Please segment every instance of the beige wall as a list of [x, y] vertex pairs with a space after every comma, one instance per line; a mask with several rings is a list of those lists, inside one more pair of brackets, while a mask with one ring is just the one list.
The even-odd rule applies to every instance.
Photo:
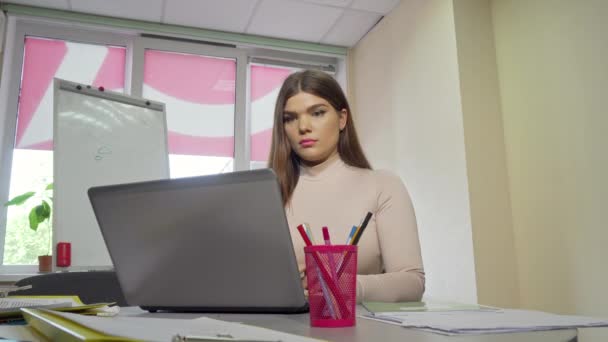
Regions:
[[[569, 1], [565, 0], [497, 0], [492, 2], [492, 8], [510, 180], [516, 252], [518, 259], [521, 300], [522, 306], [559, 312], [608, 316], [608, 222], [606, 214], [608, 210], [608, 44], [606, 33], [608, 29], [608, 0]], [[604, 337], [608, 340], [608, 329], [604, 329]]]
[[[429, 292], [456, 297], [463, 285], [475, 286], [480, 303], [545, 310], [553, 312], [608, 316], [608, 274], [605, 264], [608, 259], [608, 224], [605, 217], [608, 189], [608, 46], [606, 42], [608, 2], [603, 0], [568, 1], [564, 0], [402, 0], [400, 5], [350, 52], [350, 94], [362, 140], [375, 165], [395, 169], [406, 182], [411, 192], [418, 215], [425, 263], [429, 271]], [[475, 270], [463, 275], [447, 270], [457, 257], [456, 265], [473, 256], [465, 248], [475, 249]], [[457, 215], [470, 214], [471, 231], [459, 231], [463, 236], [445, 235], [458, 222]], [[582, 340], [608, 340], [608, 328], [581, 331]], [[472, 236], [474, 245], [460, 245]], [[451, 293], [447, 288], [454, 283], [459, 284]], [[476, 273], [475, 282], [467, 277]], [[450, 182], [460, 182], [459, 189]]]
[[374, 167], [387, 168], [400, 175], [409, 189], [417, 215], [423, 256], [427, 277], [427, 296], [470, 302], [476, 301], [475, 271], [474, 267], [462, 113], [461, 108], [457, 56], [452, 2], [443, 0], [407, 0], [402, 3], [350, 51], [349, 87], [358, 131], [364, 147]]
[[503, 132], [503, 128], [492, 23], [490, 1], [486, 0], [453, 0], [458, 55], [458, 59], [469, 185], [478, 299], [479, 303], [503, 307], [517, 307], [519, 303], [518, 277], [512, 225], [511, 208]]

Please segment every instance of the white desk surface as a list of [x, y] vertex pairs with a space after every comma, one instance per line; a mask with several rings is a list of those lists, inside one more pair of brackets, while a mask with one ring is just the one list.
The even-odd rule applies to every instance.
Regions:
[[[189, 313], [150, 313], [135, 307], [121, 308], [120, 315], [129, 316], [166, 318], [194, 318], [204, 316], [227, 321], [240, 322], [247, 324], [276, 330], [299, 335], [308, 336], [324, 340], [340, 342], [377, 341], [388, 342], [395, 341], [450, 342], [454, 341], [479, 342], [513, 342], [524, 341], [547, 342], [552, 341], [577, 342], [577, 330], [573, 329], [569, 330], [548, 331], [510, 334], [454, 336], [446, 336], [403, 328], [395, 325], [358, 318], [355, 327], [343, 328], [316, 328], [310, 327], [308, 314], [211, 314]], [[357, 310], [364, 310], [360, 306]]]

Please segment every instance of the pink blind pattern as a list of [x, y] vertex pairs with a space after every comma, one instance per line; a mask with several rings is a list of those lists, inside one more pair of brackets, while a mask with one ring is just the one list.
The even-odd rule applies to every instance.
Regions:
[[261, 65], [252, 65], [250, 70], [251, 80], [251, 148], [250, 153], [252, 161], [267, 161], [270, 150], [275, 104], [280, 88], [283, 82], [290, 74], [294, 72], [294, 69]]
[[27, 37], [24, 46], [24, 56], [16, 135], [15, 148], [30, 149], [52, 150], [52, 102], [53, 78], [57, 77], [68, 80], [98, 86], [103, 85], [107, 90], [121, 91], [124, 87], [125, 48], [68, 42], [60, 40], [47, 39], [34, 37]]
[[[235, 60], [152, 50], [147, 50], [145, 54], [144, 75], [144, 97], [166, 103], [170, 154], [175, 154], [232, 157], [234, 153], [234, 121], [236, 65]], [[124, 83], [126, 48], [120, 47], [104, 46], [33, 37], [27, 37], [25, 42], [23, 70], [19, 103], [15, 148], [52, 150], [52, 98], [53, 78], [57, 77], [80, 83], [101, 86], [114, 91], [123, 91]], [[251, 160], [265, 161], [269, 154], [274, 106], [279, 88], [286, 77], [294, 71], [293, 69], [252, 64], [250, 93], [252, 122], [251, 133]]]
[[[232, 157], [234, 153], [234, 120], [236, 85], [236, 60], [153, 50], [147, 50], [145, 54], [144, 81], [144, 97], [166, 103], [169, 135], [169, 149], [172, 154], [198, 155], [222, 157]], [[290, 69], [253, 65], [251, 69], [251, 101], [252, 119], [251, 152], [252, 160], [266, 160], [269, 151], [274, 107], [277, 93], [283, 81], [292, 71]]]
[[230, 157], [234, 156], [234, 121], [236, 64], [236, 60], [153, 50], [145, 50], [143, 97], [166, 103], [166, 109], [169, 138], [169, 150], [171, 154], [199, 155], [208, 156]]

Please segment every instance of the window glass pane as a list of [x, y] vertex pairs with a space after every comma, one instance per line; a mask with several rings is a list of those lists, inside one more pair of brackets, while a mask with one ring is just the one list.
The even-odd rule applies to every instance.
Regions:
[[297, 69], [269, 65], [253, 64], [250, 66], [251, 84], [251, 92], [250, 96], [251, 102], [251, 151], [250, 149], [251, 160], [250, 167], [253, 169], [266, 167], [271, 145], [272, 130], [275, 104], [278, 93], [283, 82], [289, 75], [299, 70]]
[[[31, 191], [44, 192], [46, 185], [52, 182], [53, 158], [53, 109], [52, 105], [53, 89], [53, 78], [56, 77], [80, 83], [103, 87], [109, 90], [122, 92], [124, 88], [124, 77], [126, 48], [120, 47], [87, 44], [35, 37], [27, 37], [24, 46], [24, 55], [15, 142], [13, 153], [9, 198]], [[4, 256], [4, 264], [37, 264], [37, 256], [50, 252], [50, 222], [44, 221], [35, 232], [29, 228], [28, 217], [29, 210], [40, 203], [40, 196], [35, 196], [20, 206], [8, 206]]]
[[236, 60], [197, 55], [153, 50], [145, 50], [143, 97], [165, 103], [166, 109], [169, 143], [171, 178], [227, 172], [233, 171], [234, 147], [234, 131]]

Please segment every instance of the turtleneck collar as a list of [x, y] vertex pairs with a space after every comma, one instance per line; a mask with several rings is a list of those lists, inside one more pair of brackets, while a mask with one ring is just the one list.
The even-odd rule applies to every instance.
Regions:
[[307, 179], [319, 179], [323, 177], [328, 176], [334, 173], [338, 169], [346, 165], [341, 159], [338, 153], [337, 153], [332, 156], [326, 160], [319, 164], [312, 166], [308, 166], [301, 164], [300, 169], [300, 177]]

